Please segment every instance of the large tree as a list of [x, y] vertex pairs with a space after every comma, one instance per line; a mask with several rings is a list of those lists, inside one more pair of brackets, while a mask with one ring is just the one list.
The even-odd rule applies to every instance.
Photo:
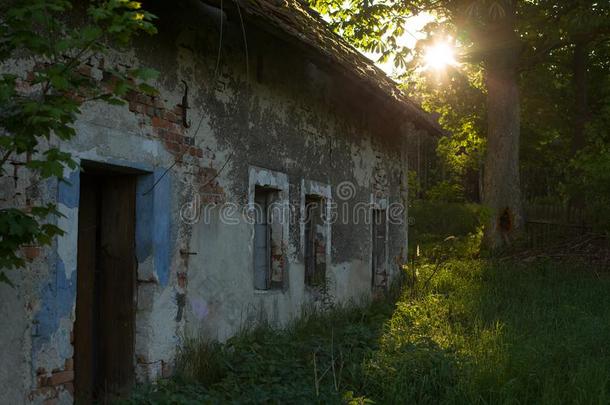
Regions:
[[[404, 62], [413, 56], [416, 62], [421, 53], [408, 48], [398, 38], [404, 35], [409, 17], [430, 12], [436, 19], [425, 28], [429, 37], [424, 41], [433, 41], [434, 37], [450, 35], [459, 43], [464, 69], [478, 69], [484, 78], [481, 89], [486, 94], [485, 117], [477, 117], [476, 123], [486, 122], [486, 155], [484, 161], [483, 202], [492, 212], [485, 230], [485, 242], [488, 247], [494, 249], [509, 245], [520, 232], [523, 222], [519, 162], [521, 119], [519, 78], [522, 72], [545, 61], [554, 53], [567, 47], [575, 47], [575, 83], [586, 74], [586, 45], [607, 34], [610, 26], [608, 15], [609, 5], [590, 0], [575, 0], [568, 2], [544, 0], [521, 1], [513, 0], [355, 0], [351, 1], [329, 0], [312, 0], [312, 5], [329, 18], [334, 28], [347, 39], [360, 48], [377, 51], [383, 58], [394, 57], [397, 66], [408, 65]], [[586, 117], [586, 93], [577, 93], [576, 111], [581, 111], [575, 126], [575, 148], [582, 146], [576, 134], [582, 133]], [[448, 80], [445, 86], [456, 86], [456, 80]]]

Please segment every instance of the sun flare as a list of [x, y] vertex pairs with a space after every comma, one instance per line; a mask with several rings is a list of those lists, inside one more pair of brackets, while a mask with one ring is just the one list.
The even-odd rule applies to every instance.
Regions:
[[456, 61], [454, 48], [449, 42], [438, 42], [426, 48], [424, 57], [426, 70], [442, 70], [449, 66], [457, 66], [458, 62]]

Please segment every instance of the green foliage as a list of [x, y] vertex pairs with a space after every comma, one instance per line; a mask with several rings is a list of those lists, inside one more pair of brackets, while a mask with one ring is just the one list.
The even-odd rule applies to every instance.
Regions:
[[196, 337], [187, 337], [178, 353], [177, 360], [177, 368], [176, 372], [179, 378], [189, 381], [195, 381], [205, 386], [209, 386], [222, 380], [226, 375], [228, 371], [228, 367], [224, 359], [225, 353], [225, 347], [216, 342], [209, 341]]
[[29, 214], [19, 209], [9, 209], [3, 210], [0, 216], [0, 233], [2, 236], [2, 243], [0, 243], [0, 268], [8, 268], [22, 266], [25, 264], [23, 259], [18, 254], [18, 249], [22, 246], [33, 244], [44, 245], [50, 244], [52, 239], [55, 235], [63, 235], [63, 231], [56, 226], [51, 224], [40, 224], [39, 221], [44, 219], [50, 215], [61, 215], [56, 209], [54, 205], [50, 204], [43, 207], [34, 207]]
[[412, 170], [409, 170], [407, 174], [408, 189], [411, 196], [416, 196], [420, 194], [421, 188], [418, 176], [416, 171]]
[[598, 145], [598, 148], [587, 148], [577, 155], [571, 166], [574, 171], [568, 179], [567, 187], [570, 194], [583, 196], [588, 213], [596, 230], [610, 232], [610, 200], [610, 143]]
[[467, 203], [457, 203], [438, 201], [431, 201], [421, 200], [413, 203], [409, 210], [409, 215], [414, 221], [409, 230], [409, 241], [411, 246], [418, 244], [424, 244], [442, 241], [449, 236], [462, 237], [471, 234], [476, 234], [484, 222], [485, 216], [485, 211], [480, 205]]
[[[0, 174], [5, 177], [5, 163], [19, 156], [26, 156], [24, 166], [37, 174], [41, 180], [53, 177], [63, 179], [64, 168], [76, 169], [76, 164], [70, 154], [55, 147], [41, 149], [41, 142], [55, 139], [66, 141], [75, 136], [74, 125], [83, 103], [96, 100], [114, 104], [124, 104], [123, 98], [129, 90], [151, 91], [151, 87], [142, 82], [155, 76], [150, 69], [137, 69], [125, 72], [107, 68], [102, 82], [81, 72], [90, 57], [104, 55], [110, 46], [125, 45], [138, 32], [155, 33], [152, 14], [142, 10], [139, 1], [113, 0], [96, 2], [87, 8], [86, 16], [78, 26], [69, 25], [67, 16], [71, 13], [78, 14], [69, 0], [29, 0], [18, 2], [4, 2], [0, 8], [2, 19], [0, 26], [0, 64], [17, 60], [34, 61], [30, 80], [13, 74], [1, 73], [0, 79]], [[0, 268], [22, 267], [25, 263], [18, 253], [20, 246], [34, 243], [49, 244], [54, 236], [62, 233], [58, 228], [43, 221], [58, 214], [53, 204], [33, 208], [29, 214], [16, 208], [0, 210]], [[0, 273], [0, 280], [6, 280], [4, 273]]]
[[[603, 175], [609, 142], [607, 135], [610, 99], [610, 77], [607, 73], [610, 59], [610, 3], [591, 0], [563, 2], [540, 0], [515, 2], [500, 0], [439, 1], [433, 0], [398, 1], [310, 0], [310, 4], [327, 18], [335, 30], [356, 47], [379, 54], [382, 60], [398, 59], [397, 65], [404, 66], [403, 73], [397, 77], [406, 93], [421, 103], [426, 110], [437, 113], [441, 124], [451, 134], [439, 140], [437, 154], [443, 168], [443, 179], [456, 183], [472, 182], [472, 174], [481, 170], [486, 147], [487, 118], [485, 75], [486, 57], [502, 48], [494, 39], [494, 31], [512, 7], [516, 7], [515, 29], [520, 53], [519, 69], [521, 112], [520, 166], [523, 195], [528, 200], [550, 199], [560, 202], [586, 197], [590, 212], [598, 211], [606, 204], [610, 189]], [[425, 69], [425, 48], [439, 40], [448, 41], [455, 45], [459, 65], [440, 72]], [[423, 28], [413, 49], [406, 49], [401, 38], [408, 31], [409, 18], [426, 13], [434, 18]], [[575, 79], [574, 53], [576, 43], [585, 47], [586, 88], [579, 89]], [[587, 121], [586, 137], [581, 144], [585, 151], [578, 155], [574, 147], [575, 139], [581, 136], [575, 130], [577, 120]], [[575, 107], [579, 90], [588, 94], [584, 113]], [[495, 187], [501, 187], [501, 179], [497, 179]], [[608, 222], [602, 219], [603, 226], [608, 229]]]
[[[372, 381], [378, 382], [373, 398], [383, 403], [517, 403], [607, 403], [610, 380], [610, 354], [602, 342], [610, 336], [610, 301], [604, 292], [610, 285], [610, 280], [599, 281], [596, 277], [573, 272], [578, 269], [549, 262], [540, 262], [530, 266], [517, 263], [493, 264], [480, 261], [453, 261], [446, 264], [431, 284], [426, 295], [415, 301], [400, 300], [382, 339], [381, 348], [371, 362], [376, 372]], [[432, 266], [420, 268], [420, 280], [424, 279]]]
[[[422, 293], [414, 296], [408, 287], [390, 301], [375, 302], [365, 307], [339, 307], [329, 312], [310, 311], [284, 331], [263, 327], [246, 331], [222, 345], [204, 343], [204, 363], [216, 365], [222, 373], [202, 381], [187, 379], [183, 376], [138, 388], [128, 403], [348, 403], [352, 404], [453, 403], [485, 404], [534, 403], [607, 403], [610, 399], [610, 354], [606, 343], [610, 338], [610, 278], [598, 278], [579, 265], [560, 265], [554, 262], [519, 263], [515, 262], [496, 263], [479, 260], [450, 260], [441, 266], [433, 278], [428, 277], [435, 269], [434, 263], [417, 266], [416, 286]], [[181, 361], [198, 361], [198, 356]]]
[[465, 198], [464, 193], [464, 188], [459, 184], [454, 183], [447, 181], [441, 181], [430, 188], [426, 193], [426, 199], [433, 202], [447, 202], [452, 203], [463, 202]]

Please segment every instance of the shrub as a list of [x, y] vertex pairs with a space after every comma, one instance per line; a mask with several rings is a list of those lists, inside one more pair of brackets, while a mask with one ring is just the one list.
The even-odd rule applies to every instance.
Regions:
[[464, 192], [464, 188], [462, 185], [448, 181], [442, 181], [431, 187], [426, 193], [427, 200], [437, 202], [447, 202], [451, 203], [462, 202], [465, 200]]

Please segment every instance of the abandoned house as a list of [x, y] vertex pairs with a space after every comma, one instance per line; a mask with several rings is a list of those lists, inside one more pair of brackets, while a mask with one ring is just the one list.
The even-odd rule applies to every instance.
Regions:
[[[224, 2], [213, 0], [185, 0], [176, 2], [149, 1], [145, 6], [157, 16], [158, 35], [137, 38], [131, 49], [90, 61], [83, 73], [101, 79], [105, 65], [152, 67], [161, 73], [154, 83], [158, 96], [130, 93], [124, 106], [88, 103], [76, 124], [77, 136], [60, 147], [72, 153], [81, 167], [65, 173], [67, 182], [36, 182], [32, 173], [2, 179], [1, 204], [21, 207], [41, 201], [55, 201], [64, 216], [55, 221], [66, 233], [49, 247], [30, 246], [22, 250], [28, 261], [27, 269], [8, 272], [18, 289], [0, 283], [2, 328], [0, 332], [0, 403], [41, 403], [47, 400], [70, 404], [76, 396], [86, 401], [109, 392], [126, 391], [136, 381], [150, 381], [171, 373], [177, 347], [188, 334], [224, 341], [243, 326], [263, 320], [279, 326], [298, 315], [304, 306], [359, 299], [382, 293], [407, 257], [407, 139], [414, 133], [437, 134], [439, 125], [403, 94], [383, 72], [328, 29], [323, 20], [296, 0], [244, 0]], [[27, 83], [28, 61], [17, 61], [10, 67]]]

